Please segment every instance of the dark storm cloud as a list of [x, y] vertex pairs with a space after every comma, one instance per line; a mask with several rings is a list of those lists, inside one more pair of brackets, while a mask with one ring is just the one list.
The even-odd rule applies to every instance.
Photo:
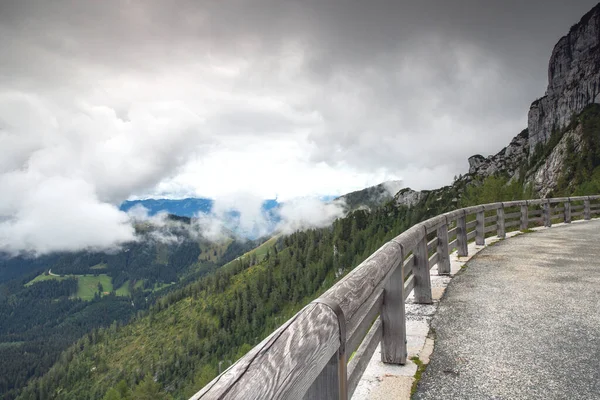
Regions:
[[[554, 43], [596, 3], [592, 1], [377, 1], [270, 0], [204, 1], [151, 1], [0, 0], [0, 193], [0, 250], [43, 252], [92, 246], [104, 247], [132, 238], [126, 219], [111, 204], [170, 182], [191, 162], [220, 149], [259, 148], [268, 141], [285, 139], [298, 145], [277, 147], [306, 151], [312, 163], [324, 162], [342, 172], [396, 176], [417, 189], [448, 184], [454, 174], [466, 171], [466, 158], [475, 153], [495, 153], [525, 126], [528, 105], [545, 91], [548, 60]], [[78, 213], [65, 224], [66, 203], [79, 198]], [[307, 159], [292, 150], [283, 159]], [[235, 168], [235, 160], [223, 159], [223, 168]], [[104, 217], [89, 222], [82, 216], [95, 213]]]

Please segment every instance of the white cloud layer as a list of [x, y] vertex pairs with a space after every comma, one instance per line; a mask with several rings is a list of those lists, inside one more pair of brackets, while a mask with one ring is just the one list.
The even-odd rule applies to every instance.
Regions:
[[[127, 215], [117, 210], [119, 202], [134, 196], [204, 196], [233, 199], [232, 193], [244, 193], [243, 227], [255, 227], [257, 199], [278, 197], [286, 201], [299, 196], [341, 194], [392, 179], [401, 179], [411, 188], [429, 188], [450, 183], [454, 175], [467, 171], [466, 158], [475, 153], [495, 153], [525, 126], [528, 104], [544, 92], [547, 61], [554, 43], [595, 1], [488, 1], [319, 1], [236, 0], [225, 2], [112, 0], [83, 2], [34, 0], [4, 0], [0, 7], [0, 251], [41, 253], [82, 248], [111, 248], [133, 238]], [[292, 221], [302, 221], [309, 211], [316, 211], [308, 220], [325, 221], [336, 215], [334, 210], [299, 209], [285, 212]]]

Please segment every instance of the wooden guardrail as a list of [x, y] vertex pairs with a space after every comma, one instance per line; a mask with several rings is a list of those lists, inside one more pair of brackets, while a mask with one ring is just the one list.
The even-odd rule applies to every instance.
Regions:
[[[555, 222], [570, 223], [573, 217], [582, 217], [586, 220], [600, 213], [600, 196], [577, 197], [501, 202], [464, 208], [434, 217], [410, 228], [384, 245], [316, 300], [305, 307], [259, 344], [195, 395], [191, 399], [347, 399], [352, 396], [377, 346], [381, 342], [382, 362], [403, 365], [407, 359], [405, 300], [413, 289], [415, 303], [432, 304], [430, 270], [435, 264], [439, 275], [450, 274], [450, 254], [456, 249], [459, 256], [468, 256], [468, 242], [474, 239], [477, 245], [484, 245], [486, 236], [496, 235], [504, 239], [508, 228], [524, 230], [533, 224], [549, 227]], [[355, 352], [349, 363], [346, 357]]]

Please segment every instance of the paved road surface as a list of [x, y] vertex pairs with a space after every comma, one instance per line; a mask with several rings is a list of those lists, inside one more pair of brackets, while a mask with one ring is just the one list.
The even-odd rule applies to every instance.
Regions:
[[600, 220], [586, 223], [576, 223], [531, 233], [500, 242], [480, 252], [451, 282], [435, 316], [432, 325], [436, 335], [435, 348], [431, 361], [419, 384], [415, 399], [600, 399]]

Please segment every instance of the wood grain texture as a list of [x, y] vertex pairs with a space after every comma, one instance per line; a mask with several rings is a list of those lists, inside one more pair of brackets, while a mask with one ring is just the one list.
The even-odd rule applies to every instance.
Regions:
[[[489, 224], [497, 221], [497, 215], [491, 215], [493, 216], [486, 217], [484, 220], [485, 225], [487, 225]], [[496, 211], [498, 210], [497, 208]]]
[[585, 200], [584, 201], [584, 218], [585, 220], [589, 220], [591, 219], [590, 206], [590, 201], [591, 200], [587, 199]]
[[434, 249], [435, 250], [437, 248], [438, 242], [438, 238], [437, 236], [435, 237], [427, 243], [427, 250], [430, 255]]
[[381, 340], [382, 336], [382, 327], [381, 320], [378, 318], [370, 329], [361, 345], [348, 365], [348, 394], [349, 398], [352, 396], [377, 347]]
[[384, 295], [384, 291], [382, 288], [372, 296], [372, 300], [365, 303], [365, 311], [359, 309], [357, 316], [351, 330], [347, 332], [347, 341], [346, 350], [348, 354], [352, 354], [359, 346], [365, 335], [375, 319], [381, 312], [383, 304]]
[[421, 223], [426, 229], [426, 233], [429, 234], [437, 230], [438, 227], [446, 223], [446, 219], [444, 215], [439, 215], [437, 216], [429, 219]]
[[433, 255], [429, 257], [429, 261], [428, 263], [430, 270], [437, 264], [439, 257], [438, 253], [433, 253]]
[[468, 244], [466, 224], [466, 219], [464, 215], [459, 217], [457, 221], [457, 228], [456, 226], [457, 234], [457, 252], [458, 256], [468, 256]]
[[437, 263], [438, 267], [438, 275], [446, 275], [450, 274], [451, 270], [451, 266], [449, 254], [449, 250], [448, 231], [447, 226], [448, 225], [444, 224], [437, 229], [437, 237], [438, 239], [436, 253], [438, 257]]
[[382, 329], [381, 348], [381, 358], [384, 363], [398, 364], [402, 365], [406, 363], [406, 332], [404, 284], [403, 273], [402, 268], [396, 269], [387, 283], [384, 290], [383, 303], [381, 314]]
[[431, 282], [429, 269], [429, 259], [427, 251], [427, 245], [426, 238], [423, 234], [423, 238], [415, 249], [413, 254], [415, 257], [413, 268], [413, 275], [415, 278], [415, 292], [414, 294], [415, 302], [421, 304], [432, 304]]
[[304, 400], [329, 400], [340, 399], [339, 370], [339, 358], [337, 352], [332, 357], [306, 392], [303, 397]]
[[515, 201], [503, 202], [504, 208], [516, 207], [520, 207], [522, 205], [526, 204], [526, 201], [524, 200], [519, 200]]
[[566, 201], [564, 204], [564, 219], [565, 223], [571, 223], [572, 219], [571, 212], [571, 206], [570, 201]]
[[551, 204], [556, 203], [563, 203], [569, 201], [569, 198], [567, 197], [562, 197], [560, 198], [553, 198], [547, 199]]
[[302, 398], [322, 370], [338, 350], [340, 343], [338, 322], [334, 312], [327, 306], [320, 304], [310, 304], [302, 310], [242, 358], [193, 397], [192, 400], [205, 399], [281, 399]]
[[404, 251], [405, 256], [412, 251], [420, 242], [425, 235], [425, 228], [421, 224], [417, 224], [396, 237], [391, 241], [401, 245]]
[[503, 207], [501, 202], [497, 202], [495, 203], [491, 203], [482, 205], [481, 207], [483, 207], [484, 211], [493, 211]]
[[547, 202], [543, 204], [543, 212], [544, 226], [547, 227], [551, 227], [552, 224], [550, 212], [550, 206], [548, 202]]
[[453, 249], [456, 249], [458, 244], [458, 240], [457, 239], [453, 239], [455, 240], [450, 241], [448, 245], [450, 251], [453, 251]]
[[456, 235], [457, 229], [455, 228], [447, 230], [449, 239], [455, 239], [456, 237]]
[[481, 246], [485, 245], [485, 216], [484, 211], [481, 211], [477, 213], [476, 220], [476, 245], [480, 245]]
[[401, 263], [403, 251], [401, 246], [393, 242], [388, 242], [375, 253], [357, 267], [335, 285], [325, 292], [321, 297], [338, 303], [343, 312], [346, 320], [347, 332], [354, 332], [356, 327], [362, 320], [364, 316], [369, 310], [363, 305], [376, 296], [378, 291], [383, 289], [387, 281], [397, 267]]
[[409, 278], [405, 280], [404, 287], [404, 298], [406, 301], [406, 299], [414, 289], [415, 280], [413, 275], [412, 276], [411, 274]]
[[497, 236], [503, 240], [506, 236], [505, 222], [504, 209], [503, 207], [497, 209]]
[[486, 234], [491, 232], [495, 232], [497, 230], [497, 226], [496, 224], [492, 224], [490, 225], [485, 227], [484, 229], [484, 233]]
[[517, 212], [507, 213], [505, 215], [505, 220], [511, 220], [509, 219], [519, 218], [520, 220], [521, 215], [521, 211]]
[[520, 228], [522, 230], [526, 230], [528, 227], [528, 207], [525, 203], [524, 205], [521, 205]]
[[511, 221], [505, 222], [505, 228], [510, 228], [516, 226], [520, 226], [521, 224], [521, 222], [517, 220], [513, 220], [515, 221]]

